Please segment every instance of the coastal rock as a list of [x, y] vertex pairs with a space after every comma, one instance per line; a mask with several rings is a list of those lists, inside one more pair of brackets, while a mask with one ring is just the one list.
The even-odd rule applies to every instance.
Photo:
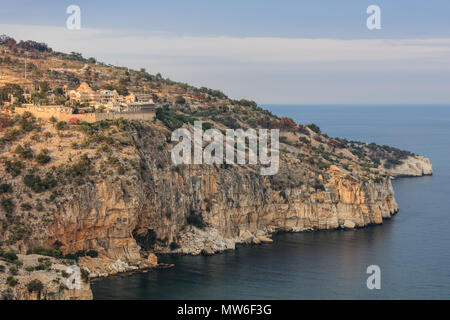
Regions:
[[264, 236], [261, 236], [259, 237], [258, 238], [261, 243], [273, 243], [273, 240], [269, 238]]
[[344, 228], [347, 229], [354, 229], [356, 225], [353, 221], [347, 220], [346, 219], [343, 225]]
[[254, 242], [254, 237], [250, 231], [246, 230], [245, 231], [241, 233], [239, 237], [241, 241], [241, 243], [248, 244], [252, 244], [250, 243]]
[[401, 162], [403, 163], [387, 170], [394, 177], [418, 177], [428, 175], [432, 175], [433, 171], [432, 166], [429, 159], [419, 156], [411, 156], [406, 159]]
[[[196, 165], [175, 167], [171, 164], [170, 151], [161, 152], [154, 141], [166, 141], [167, 137], [163, 132], [153, 130], [149, 124], [141, 123], [128, 131], [137, 166], [135, 171], [127, 176], [103, 177], [80, 185], [75, 193], [70, 193], [70, 185], [60, 193], [71, 195], [52, 205], [49, 223], [40, 227], [42, 231], [33, 235], [33, 242], [20, 242], [14, 246], [14, 250], [25, 252], [34, 246], [53, 247], [57, 240], [63, 254], [92, 250], [98, 251], [99, 258], [81, 257], [79, 265], [90, 270], [90, 277], [127, 272], [148, 264], [145, 260], [149, 253], [210, 254], [235, 249], [237, 244], [248, 244], [271, 243], [269, 235], [275, 232], [298, 232], [312, 230], [330, 230], [340, 228], [358, 228], [373, 224], [380, 224], [398, 211], [390, 178], [386, 175], [379, 175], [377, 179], [372, 178], [364, 171], [351, 166], [344, 168], [333, 165], [319, 172], [289, 158], [280, 166], [280, 171], [276, 176], [267, 177], [247, 166], [233, 166], [226, 168], [208, 165]], [[426, 158], [415, 157], [413, 169], [409, 167], [402, 169], [403, 173], [416, 174], [416, 169], [423, 173], [431, 172], [431, 166]], [[191, 223], [188, 218], [191, 214], [200, 218]], [[171, 248], [172, 242], [178, 245]], [[50, 197], [50, 192], [44, 196]]]
[[[94, 249], [113, 262], [119, 260], [137, 266], [142, 259], [140, 255], [140, 247], [132, 235], [135, 230], [152, 230], [158, 239], [166, 239], [166, 243], [176, 242], [181, 248], [171, 250], [157, 241], [154, 248], [155, 252], [190, 254], [197, 255], [202, 253], [221, 252], [235, 249], [236, 244], [250, 244], [270, 241], [262, 237], [268, 232], [283, 231], [326, 230], [339, 228], [347, 221], [353, 222], [355, 227], [382, 223], [382, 219], [391, 217], [398, 209], [389, 177], [378, 183], [370, 180], [363, 183], [354, 173], [333, 165], [326, 171], [327, 177], [323, 190], [302, 186], [287, 188], [281, 193], [270, 188], [266, 177], [256, 174], [248, 175], [245, 168], [236, 167], [231, 170], [217, 171], [213, 166], [203, 165], [175, 172], [169, 166], [166, 171], [152, 167], [142, 172], [142, 177], [131, 184], [126, 184], [120, 181], [100, 181], [91, 186], [84, 186], [83, 197], [76, 195], [56, 212], [54, 222], [50, 225], [49, 244], [58, 240], [62, 242], [64, 251]], [[152, 142], [143, 136], [136, 143], [142, 144], [139, 148], [142, 152], [141, 157], [143, 162], [154, 161], [155, 156], [166, 157], [171, 155], [152, 152], [148, 144]], [[200, 212], [207, 226], [200, 228], [186, 224], [186, 216], [193, 211]], [[107, 268], [91, 269], [94, 274], [109, 272]], [[323, 175], [316, 178], [324, 180]], [[165, 158], [160, 161], [170, 162]], [[164, 194], [157, 190], [165, 190]]]
[[158, 260], [157, 256], [153, 253], [149, 253], [147, 260], [145, 261], [147, 265], [152, 266], [157, 266], [158, 264]]
[[201, 252], [202, 255], [206, 256], [210, 256], [214, 254], [215, 252], [216, 251], [212, 250], [212, 248], [208, 246], [209, 247], [205, 247]]

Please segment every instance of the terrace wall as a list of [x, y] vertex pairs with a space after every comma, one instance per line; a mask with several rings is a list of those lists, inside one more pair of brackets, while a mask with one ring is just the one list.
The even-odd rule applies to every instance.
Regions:
[[69, 112], [62, 112], [57, 109], [59, 108], [51, 107], [44, 107], [27, 106], [23, 107], [19, 107], [15, 108], [15, 112], [19, 114], [23, 114], [25, 112], [29, 112], [33, 114], [36, 118], [41, 118], [47, 120], [54, 116], [58, 121], [69, 121], [69, 119], [74, 118], [91, 123], [103, 120], [112, 120], [122, 118], [128, 120], [153, 120], [155, 117], [155, 112], [147, 112], [125, 113], [112, 112], [106, 113], [93, 113], [77, 114], [73, 114]]

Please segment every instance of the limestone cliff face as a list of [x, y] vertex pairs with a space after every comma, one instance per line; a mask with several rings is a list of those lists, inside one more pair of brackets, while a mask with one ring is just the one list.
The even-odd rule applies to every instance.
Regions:
[[418, 177], [426, 175], [432, 175], [433, 171], [432, 166], [429, 159], [424, 157], [418, 156], [411, 156], [404, 160], [402, 164], [396, 166], [390, 169], [389, 172], [392, 176], [397, 177], [405, 176], [414, 177]]
[[[286, 172], [294, 183], [277, 185], [274, 177], [259, 176], [259, 171], [248, 167], [234, 166], [227, 168], [205, 165], [174, 167], [170, 164], [170, 151], [157, 151], [153, 136], [147, 136], [142, 133], [133, 133], [141, 168], [134, 178], [109, 179], [84, 186], [71, 200], [59, 206], [50, 225], [47, 245], [52, 245], [57, 240], [63, 243], [63, 252], [93, 249], [110, 259], [138, 264], [143, 254], [135, 239], [135, 234], [144, 234], [150, 230], [156, 234], [156, 241], [153, 249], [157, 252], [177, 252], [198, 254], [205, 250], [211, 252], [233, 249], [237, 243], [259, 242], [273, 232], [281, 231], [326, 230], [340, 228], [352, 228], [382, 223], [383, 218], [390, 218], [398, 209], [389, 177], [377, 182], [366, 179], [357, 172], [352, 172], [333, 166], [322, 172], [306, 170], [297, 164], [283, 163]], [[187, 217], [193, 212], [202, 216], [207, 225], [202, 231], [188, 225]], [[311, 179], [322, 182], [323, 187], [318, 188], [311, 183]], [[182, 247], [169, 250], [169, 244], [175, 242]]]

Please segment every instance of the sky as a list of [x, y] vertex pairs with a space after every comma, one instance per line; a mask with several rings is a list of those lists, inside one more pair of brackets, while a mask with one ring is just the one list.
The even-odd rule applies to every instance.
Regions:
[[[20, 40], [33, 40], [49, 44], [55, 50], [67, 52], [75, 51], [104, 62], [137, 69], [144, 68], [152, 74], [161, 73], [164, 77], [198, 86], [205, 86], [221, 90], [233, 98], [247, 98], [266, 104], [450, 104], [450, 0], [418, 0], [310, 0], [306, 1], [280, 0], [229, 0], [225, 1], [203, 0], [126, 1], [46, 0], [34, 1], [0, 0], [0, 34], [6, 34]], [[67, 7], [74, 4], [81, 8], [81, 30], [70, 30], [66, 27]], [[381, 30], [369, 30], [365, 23], [369, 15], [366, 10], [369, 5], [378, 5], [381, 10]]]

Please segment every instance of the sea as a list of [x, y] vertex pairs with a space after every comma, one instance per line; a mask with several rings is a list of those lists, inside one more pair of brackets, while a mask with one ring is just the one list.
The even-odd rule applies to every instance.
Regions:
[[[325, 231], [275, 235], [273, 244], [240, 247], [236, 250], [208, 257], [200, 256], [160, 256], [160, 262], [176, 264], [174, 268], [122, 277], [114, 277], [93, 282], [92, 287], [94, 299], [136, 299], [140, 300], [175, 299], [187, 300], [204, 299], [442, 299], [450, 299], [450, 105], [265, 105], [264, 108], [279, 116], [287, 116], [303, 124], [315, 123], [330, 136], [394, 146], [430, 158], [434, 171], [433, 176], [414, 178], [400, 178], [392, 181], [400, 210], [398, 214], [383, 224], [350, 231]], [[368, 273], [368, 266], [379, 266], [379, 289], [367, 286], [368, 278], [373, 276], [373, 272]], [[372, 277], [368, 283], [374, 283]]]

